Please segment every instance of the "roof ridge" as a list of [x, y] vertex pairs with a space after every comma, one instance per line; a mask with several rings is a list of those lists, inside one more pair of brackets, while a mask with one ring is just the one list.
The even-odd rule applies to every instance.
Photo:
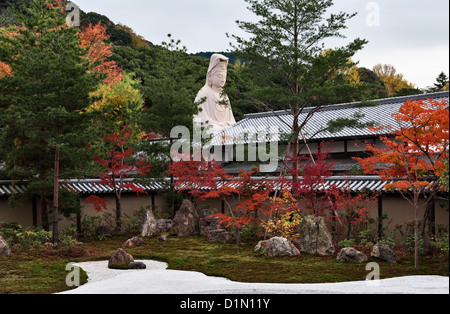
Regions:
[[[419, 94], [407, 96], [391, 97], [387, 98], [370, 100], [337, 104], [322, 106], [319, 111], [321, 112], [326, 111], [340, 109], [348, 109], [357, 107], [359, 105], [366, 103], [377, 103], [377, 105], [384, 105], [392, 103], [406, 102], [408, 100], [421, 100], [436, 97], [436, 98], [448, 96], [449, 98], [449, 91], [443, 91], [431, 93]], [[245, 114], [243, 118], [255, 118], [268, 117], [276, 115], [287, 115], [291, 114], [290, 110], [279, 110], [277, 111], [270, 111], [266, 112]], [[303, 110], [304, 113], [308, 113], [318, 107], [308, 107]]]

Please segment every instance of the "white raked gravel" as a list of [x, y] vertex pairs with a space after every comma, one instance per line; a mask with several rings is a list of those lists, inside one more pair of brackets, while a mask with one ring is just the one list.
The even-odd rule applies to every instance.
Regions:
[[152, 261], [141, 261], [147, 265], [147, 270], [112, 270], [107, 267], [108, 261], [72, 264], [83, 269], [87, 273], [89, 278], [88, 283], [76, 289], [63, 293], [67, 294], [449, 294], [449, 278], [438, 276], [417, 276], [386, 279], [375, 282], [370, 281], [322, 284], [289, 284], [245, 283], [234, 282], [224, 278], [210, 277], [198, 272], [167, 270], [167, 263]]

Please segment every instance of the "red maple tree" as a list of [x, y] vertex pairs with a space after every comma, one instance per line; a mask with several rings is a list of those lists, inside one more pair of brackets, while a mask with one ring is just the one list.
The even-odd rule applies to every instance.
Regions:
[[234, 229], [236, 237], [236, 244], [241, 245], [241, 234], [242, 228], [251, 224], [258, 224], [261, 211], [264, 207], [263, 204], [271, 193], [270, 184], [265, 178], [256, 178], [259, 172], [257, 168], [247, 172], [240, 170], [239, 175], [235, 176], [229, 174], [225, 171], [220, 163], [203, 161], [181, 161], [175, 162], [170, 166], [169, 172], [175, 179], [175, 189], [180, 193], [186, 192], [193, 196], [196, 200], [203, 201], [209, 199], [218, 199], [224, 202], [227, 207], [225, 213], [218, 213], [212, 216], [220, 219], [219, 224], [226, 228]]
[[[97, 156], [96, 155], [95, 160], [98, 165], [102, 167], [103, 171], [99, 173], [100, 182], [99, 184], [110, 188], [114, 191], [116, 203], [116, 228], [119, 232], [121, 229], [122, 205], [121, 200], [122, 193], [128, 189], [138, 194], [146, 194], [145, 190], [133, 182], [132, 178], [139, 175], [149, 174], [152, 167], [148, 162], [146, 157], [136, 158], [135, 150], [132, 148], [128, 148], [130, 138], [133, 132], [128, 126], [124, 126], [121, 131], [105, 137], [106, 145], [112, 147], [107, 150], [105, 159]], [[90, 196], [85, 200], [89, 203], [93, 203], [95, 209], [99, 211], [106, 208], [106, 204], [103, 199], [96, 196]]]
[[447, 100], [437, 101], [432, 99], [415, 101], [409, 100], [402, 105], [398, 113], [393, 114], [397, 124], [396, 129], [391, 126], [379, 128], [370, 128], [375, 134], [381, 130], [391, 135], [381, 137], [384, 146], [367, 145], [367, 151], [371, 153], [371, 157], [363, 158], [356, 158], [366, 174], [379, 175], [383, 180], [391, 182], [386, 185], [386, 190], [400, 192], [407, 201], [413, 206], [415, 214], [415, 263], [418, 268], [419, 244], [419, 223], [420, 197], [426, 194], [431, 195], [442, 188], [436, 182], [445, 170], [445, 160], [448, 160], [449, 134], [449, 112]]

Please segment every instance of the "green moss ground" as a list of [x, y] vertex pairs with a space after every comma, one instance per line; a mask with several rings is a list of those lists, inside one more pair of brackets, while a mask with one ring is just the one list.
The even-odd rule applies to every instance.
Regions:
[[[198, 271], [210, 276], [224, 277], [234, 281], [245, 282], [280, 283], [327, 283], [365, 280], [367, 275], [366, 264], [350, 264], [336, 262], [335, 257], [320, 257], [308, 255], [292, 258], [273, 258], [263, 257], [253, 252], [253, 248], [256, 243], [247, 243], [240, 247], [208, 242], [204, 237], [190, 237], [184, 238], [172, 237], [166, 242], [158, 242], [156, 237], [147, 238], [142, 246], [124, 250], [138, 260], [155, 260], [168, 263], [169, 269], [176, 270]], [[67, 275], [66, 266], [69, 262], [108, 260], [114, 253], [130, 236], [115, 236], [105, 241], [86, 242], [78, 249], [67, 251], [52, 251], [51, 249], [23, 252], [13, 250], [14, 255], [0, 258], [0, 294], [46, 294], [68, 290], [65, 281]], [[404, 276], [423, 275], [434, 275], [449, 276], [449, 264], [438, 257], [422, 256], [420, 262], [420, 268], [415, 270], [413, 256], [399, 253], [399, 264], [389, 264], [372, 258], [368, 261], [374, 261], [380, 263], [381, 279]], [[86, 273], [82, 272], [81, 282], [85, 283], [87, 279]]]

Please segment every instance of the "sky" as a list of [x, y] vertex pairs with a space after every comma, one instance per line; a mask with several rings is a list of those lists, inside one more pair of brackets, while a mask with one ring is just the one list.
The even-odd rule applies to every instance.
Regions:
[[[425, 88], [433, 85], [438, 75], [443, 71], [449, 77], [449, 0], [380, 0], [376, 1], [362, 0], [335, 0], [330, 12], [337, 13], [341, 11], [359, 14], [347, 23], [348, 29], [343, 32], [347, 39], [332, 39], [325, 44], [327, 48], [342, 47], [358, 37], [370, 41], [353, 59], [359, 62], [358, 66], [371, 69], [377, 64], [391, 64], [410, 82], [418, 88]], [[247, 35], [237, 26], [236, 21], [257, 21], [256, 16], [247, 9], [248, 4], [243, 0], [230, 0], [224, 1], [210, 0], [73, 0], [84, 12], [95, 12], [108, 16], [113, 22], [130, 26], [138, 35], [155, 44], [161, 44], [169, 34], [187, 48], [189, 53], [208, 51], [218, 52], [231, 50], [230, 41], [226, 33], [245, 37]]]

